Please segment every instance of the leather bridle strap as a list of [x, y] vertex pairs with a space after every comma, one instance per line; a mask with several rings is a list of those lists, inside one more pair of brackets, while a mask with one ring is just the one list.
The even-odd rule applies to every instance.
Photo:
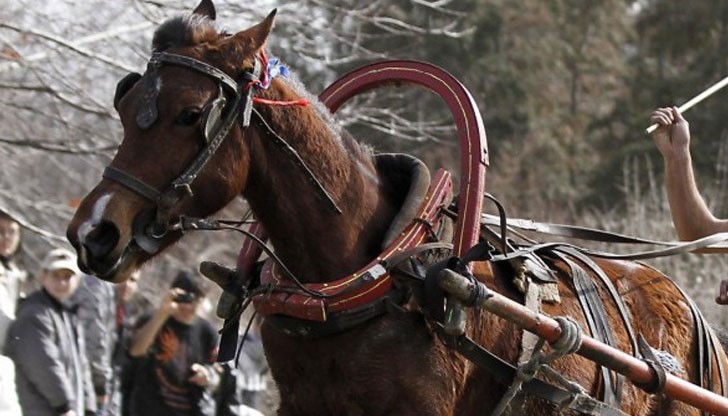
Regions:
[[[158, 67], [165, 63], [189, 68], [209, 76], [225, 86], [232, 91], [237, 92], [238, 88], [238, 83], [225, 73], [217, 68], [204, 62], [198, 60], [187, 56], [162, 52], [157, 52], [152, 55], [149, 63]], [[258, 60], [256, 58], [256, 66], [259, 66]], [[256, 80], [259, 75], [259, 71], [256, 75]]]
[[[250, 122], [250, 114], [252, 110], [252, 99], [253, 89], [249, 88], [241, 93], [238, 90], [238, 84], [230, 77], [220, 70], [208, 64], [186, 56], [163, 53], [155, 54], [152, 59], [156, 59], [161, 63], [167, 63], [186, 67], [214, 78], [233, 93], [233, 99], [223, 117], [220, 126], [206, 145], [200, 152], [192, 163], [171, 184], [162, 194], [158, 201], [158, 220], [165, 221], [164, 214], [180, 201], [183, 196], [192, 194], [191, 184], [200, 172], [215, 153], [228, 133], [238, 115], [238, 108], [243, 102], [243, 127], [247, 127]], [[246, 72], [243, 85], [247, 85], [251, 81], [259, 78], [261, 69], [259, 60], [256, 58], [253, 72]]]
[[[207, 141], [204, 147], [192, 162], [165, 190], [161, 192], [154, 187], [116, 167], [109, 166], [104, 170], [103, 177], [119, 183], [151, 201], [157, 205], [156, 224], [164, 228], [168, 222], [168, 217], [172, 209], [183, 197], [192, 195], [191, 185], [222, 143], [232, 127], [239, 114], [242, 113], [242, 127], [249, 127], [254, 89], [248, 87], [253, 82], [259, 79], [262, 70], [260, 60], [256, 58], [253, 70], [243, 74], [240, 84], [218, 68], [193, 58], [185, 56], [163, 52], [153, 53], [148, 65], [147, 76], [154, 76], [158, 69], [163, 64], [176, 65], [196, 71], [212, 78], [217, 82], [219, 86], [224, 87], [232, 98], [224, 107], [222, 118], [210, 135], [212, 138]], [[157, 106], [155, 102], [146, 104]], [[155, 120], [151, 119], [149, 126]], [[153, 92], [150, 96], [154, 97]]]
[[150, 200], [155, 201], [159, 198], [161, 194], [157, 189], [134, 177], [112, 166], [107, 166], [104, 170], [102, 176], [118, 183], [128, 188]]

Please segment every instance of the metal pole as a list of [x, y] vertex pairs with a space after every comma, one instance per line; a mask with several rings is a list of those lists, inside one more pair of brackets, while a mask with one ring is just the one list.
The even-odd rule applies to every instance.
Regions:
[[[694, 97], [679, 107], [678, 108], [679, 112], [684, 112], [688, 110], [711, 95], [724, 87], [728, 84], [728, 78], [727, 76], [710, 87]], [[647, 134], [653, 133], [660, 125], [656, 123], [649, 127], [645, 130]]]
[[[543, 338], [550, 343], [556, 342], [560, 337], [562, 331], [559, 323], [550, 317], [537, 313], [506, 297], [490, 290], [484, 289], [479, 292], [489, 294], [480, 298], [476, 306], [484, 309], [525, 329]], [[622, 374], [636, 384], [650, 384], [655, 380], [652, 371], [645, 362], [627, 353], [599, 342], [592, 338], [584, 335], [578, 354], [603, 366]], [[666, 381], [663, 393], [667, 396], [680, 401], [717, 416], [728, 416], [728, 399], [670, 374], [666, 374]], [[476, 288], [468, 279], [450, 270], [446, 269], [441, 272], [439, 282], [442, 289], [465, 302], [470, 299]]]

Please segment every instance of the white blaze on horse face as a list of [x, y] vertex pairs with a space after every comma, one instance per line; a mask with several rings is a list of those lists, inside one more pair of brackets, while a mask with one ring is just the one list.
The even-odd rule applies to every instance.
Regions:
[[77, 241], [81, 242], [85, 241], [85, 238], [101, 221], [111, 198], [113, 194], [103, 194], [94, 204], [91, 217], [80, 225], [78, 229]]

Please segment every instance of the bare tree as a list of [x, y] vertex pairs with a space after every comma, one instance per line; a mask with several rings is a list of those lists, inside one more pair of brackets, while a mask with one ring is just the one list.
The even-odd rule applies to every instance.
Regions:
[[[166, 18], [192, 10], [196, 3], [165, 0], [127, 0], [116, 2], [93, 0], [82, 2], [63, 0], [8, 5], [0, 21], [0, 117], [3, 127], [0, 137], [0, 207], [18, 219], [26, 228], [26, 251], [30, 261], [37, 260], [48, 247], [65, 244], [65, 228], [79, 200], [98, 180], [104, 166], [109, 162], [121, 138], [121, 125], [111, 103], [116, 81], [129, 71], [143, 72], [149, 53], [149, 45], [154, 28]], [[216, 2], [220, 27], [233, 33], [261, 19], [274, 8], [278, 8], [275, 34], [269, 46], [271, 53], [282, 57], [303, 81], [317, 91], [347, 70], [360, 63], [386, 57], [391, 46], [386, 39], [415, 39], [424, 35], [456, 37], [465, 33], [462, 23], [463, 13], [450, 10], [452, 0], [414, 0], [361, 2], [350, 0], [261, 0], [249, 2], [222, 0]], [[387, 111], [366, 105], [366, 98], [355, 114], [345, 110], [341, 118], [346, 123], [365, 122], [380, 130], [395, 131], [408, 125], [405, 114], [397, 113], [385, 123]], [[215, 239], [229, 243], [210, 244], [213, 237], [206, 236], [178, 249], [177, 257], [188, 265], [207, 254], [233, 256], [241, 240]], [[405, 137], [424, 137], [403, 129]]]

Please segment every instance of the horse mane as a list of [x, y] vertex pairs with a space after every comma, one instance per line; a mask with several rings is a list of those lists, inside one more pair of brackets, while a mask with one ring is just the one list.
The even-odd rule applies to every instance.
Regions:
[[174, 47], [190, 47], [202, 43], [215, 41], [223, 34], [219, 33], [213, 21], [205, 16], [197, 14], [190, 14], [169, 19], [160, 25], [155, 32], [152, 41], [152, 51], [157, 52], [163, 51]]
[[[277, 84], [285, 90], [307, 100], [310, 106], [319, 117], [323, 124], [323, 128], [328, 130], [332, 136], [338, 138], [340, 143], [352, 157], [365, 158], [371, 159], [374, 154], [374, 148], [364, 142], [360, 142], [349, 133], [336, 119], [329, 109], [320, 101], [316, 95], [310, 92], [298, 78], [295, 73], [292, 73], [284, 79], [275, 79], [273, 82]], [[293, 100], [296, 96], [290, 96]]]

